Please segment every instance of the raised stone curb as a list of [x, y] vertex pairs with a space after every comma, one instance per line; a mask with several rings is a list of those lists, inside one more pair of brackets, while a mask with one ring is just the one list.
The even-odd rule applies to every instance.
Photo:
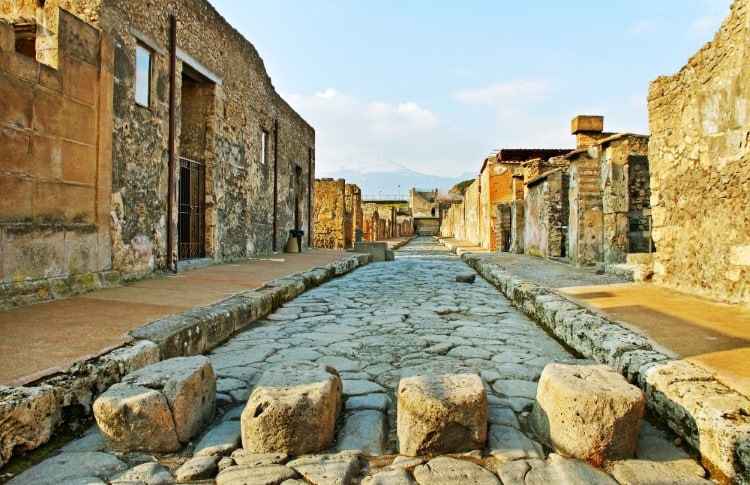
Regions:
[[[74, 364], [65, 372], [42, 380], [32, 385], [15, 388], [0, 386], [0, 423], [13, 423], [11, 415], [35, 405], [41, 392], [45, 396], [54, 395], [54, 399], [45, 399], [46, 415], [52, 417], [70, 415], [90, 414], [93, 402], [97, 396], [119, 381], [128, 373], [160, 360], [175, 357], [196, 355], [207, 352], [237, 331], [247, 328], [256, 320], [265, 316], [303, 292], [364, 265], [369, 262], [369, 254], [354, 254], [327, 265], [268, 282], [262, 288], [242, 293], [217, 304], [189, 310], [180, 314], [162, 318], [130, 333], [137, 341], [133, 345], [115, 350], [104, 355]], [[18, 435], [4, 431], [0, 434], [0, 467], [9, 460], [13, 449], [31, 450], [47, 442], [55, 428], [63, 422], [54, 418], [51, 427], [35, 426]], [[64, 408], [77, 407], [74, 413], [62, 413]], [[19, 395], [28, 396], [18, 400]]]
[[644, 391], [647, 405], [656, 416], [667, 423], [721, 473], [738, 483], [750, 483], [750, 400], [715, 380], [711, 374], [686, 361], [678, 361], [656, 350], [647, 339], [600, 315], [596, 315], [552, 290], [518, 278], [501, 267], [484, 259], [479, 254], [465, 253], [460, 257], [471, 267], [509, 298], [514, 305], [543, 326], [563, 342], [584, 356], [612, 367]]

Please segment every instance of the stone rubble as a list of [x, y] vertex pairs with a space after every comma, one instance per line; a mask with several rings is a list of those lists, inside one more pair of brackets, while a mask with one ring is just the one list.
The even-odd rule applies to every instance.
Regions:
[[[617, 475], [637, 483], [648, 483], [640, 470], [656, 470], [678, 483], [699, 483], [706, 471], [657, 430], [641, 434], [636, 456], [651, 468], [624, 460], [597, 470], [584, 462], [546, 453], [527, 425], [536, 394], [538, 377], [549, 362], [576, 362], [575, 357], [515, 308], [481, 277], [472, 285], [456, 285], [455, 274], [467, 271], [463, 262], [429, 239], [417, 239], [400, 251], [394, 263], [369, 265], [315, 288], [286, 303], [278, 314], [286, 319], [265, 318], [207, 353], [216, 374], [218, 394], [224, 394], [216, 421], [180, 451], [164, 455], [138, 453], [66, 452], [48, 459], [10, 480], [11, 485], [30, 483], [43, 476], [49, 483], [78, 479], [107, 481], [128, 469], [139, 475], [145, 462], [159, 463], [176, 479], [195, 484], [204, 469], [219, 484], [259, 483], [366, 484], [484, 483], [522, 485], [549, 483], [617, 483]], [[241, 380], [252, 391], [263, 374], [280, 364], [296, 365], [303, 356], [305, 365], [330, 366], [337, 369], [343, 385], [343, 405], [336, 441], [322, 453], [294, 456], [283, 453], [252, 453], [239, 447], [236, 441], [237, 424], [246, 405], [246, 397], [231, 397]], [[488, 443], [480, 450], [454, 455], [407, 457], [398, 454], [396, 391], [403, 377], [464, 373], [481, 377], [487, 396]], [[358, 439], [378, 433], [347, 430], [347, 419], [366, 421], [379, 430], [381, 416], [384, 436], [375, 444]], [[108, 458], [99, 468], [81, 467], [75, 471], [61, 464], [77, 453]], [[78, 446], [103, 450], [103, 444], [86, 435]], [[363, 449], [342, 451], [356, 441]], [[163, 471], [152, 466], [154, 477], [163, 475]], [[531, 370], [523, 374], [517, 366]]]

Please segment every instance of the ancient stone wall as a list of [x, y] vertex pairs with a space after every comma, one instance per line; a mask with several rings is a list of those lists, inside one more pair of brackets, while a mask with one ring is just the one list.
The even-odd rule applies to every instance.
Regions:
[[564, 243], [563, 227], [564, 224], [562, 206], [567, 191], [563, 191], [565, 184], [564, 180], [567, 176], [562, 169], [558, 168], [533, 182], [527, 185], [526, 197], [524, 207], [524, 232], [523, 237], [524, 253], [544, 258], [552, 256], [562, 256]]
[[[205, 246], [204, 256], [218, 260], [229, 261], [280, 248], [286, 240], [290, 229], [306, 230], [308, 243], [312, 235], [312, 175], [314, 171], [314, 131], [276, 92], [256, 50], [204, 0], [168, 1], [152, 5], [134, 0], [101, 4], [99, 25], [116, 36], [114, 114], [116, 137], [113, 149], [114, 266], [124, 272], [146, 272], [171, 266], [175, 260], [194, 257], [178, 253], [177, 242], [168, 248], [168, 203], [170, 47], [170, 12], [177, 18], [176, 112], [176, 155], [198, 161], [205, 169], [204, 191], [194, 205], [203, 205], [203, 227], [184, 226], [176, 207], [172, 207], [172, 239], [181, 243], [189, 239]], [[137, 44], [151, 52], [150, 99], [147, 107], [135, 101]], [[180, 168], [176, 168], [175, 193], [183, 190]]]
[[586, 150], [574, 152], [569, 158], [570, 164], [569, 172], [570, 176], [568, 240], [569, 252], [569, 260], [571, 264], [583, 266], [590, 265], [602, 260], [603, 248], [603, 236], [604, 218], [602, 207], [600, 169], [598, 159], [590, 157]]
[[650, 133], [649, 154], [651, 175], [653, 236], [657, 251], [654, 255], [654, 281], [730, 302], [750, 302], [750, 147], [750, 66], [748, 62], [750, 51], [750, 33], [747, 26], [750, 7], [747, 1], [737, 0], [731, 5], [731, 12], [712, 41], [706, 45], [674, 76], [656, 78], [650, 86], [648, 98]]
[[323, 249], [344, 249], [346, 245], [346, 209], [345, 183], [344, 179], [337, 179], [326, 178], [322, 179], [316, 179], [314, 193], [314, 238], [313, 247]]
[[[112, 39], [66, 12], [49, 8], [44, 17], [55, 30], [55, 67], [40, 63], [32, 51], [25, 54], [16, 52], [16, 37], [13, 26], [0, 21], [0, 128], [2, 132], [0, 144], [0, 192], [5, 202], [0, 208], [0, 306], [37, 301], [77, 293], [108, 284], [116, 275], [112, 274], [109, 227], [112, 129]], [[11, 13], [3, 11], [7, 19]]]
[[361, 194], [361, 190], [356, 184], [345, 184], [345, 204], [344, 227], [344, 247], [349, 248], [353, 246], [356, 241], [358, 233], [361, 240], [362, 230], [363, 214], [361, 202], [362, 198]]

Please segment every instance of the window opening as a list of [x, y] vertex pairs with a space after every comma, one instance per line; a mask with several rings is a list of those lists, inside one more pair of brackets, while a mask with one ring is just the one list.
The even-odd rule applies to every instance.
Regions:
[[150, 107], [151, 103], [151, 80], [152, 60], [153, 54], [151, 50], [140, 44], [136, 44], [136, 75], [135, 98], [136, 103], [145, 107]]
[[14, 24], [15, 42], [15, 49], [18, 53], [36, 60], [36, 37], [37, 27], [35, 23], [25, 23], [23, 24]]

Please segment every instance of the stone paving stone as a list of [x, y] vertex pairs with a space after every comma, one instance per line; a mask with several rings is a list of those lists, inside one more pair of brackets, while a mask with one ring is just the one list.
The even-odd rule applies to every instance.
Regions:
[[10, 485], [26, 485], [30, 484], [41, 485], [56, 485], [63, 481], [95, 476], [95, 477], [108, 476], [120, 471], [127, 469], [127, 465], [112, 454], [97, 452], [66, 452], [47, 459], [35, 466], [30, 468], [7, 482]]
[[[526, 476], [533, 466], [527, 460], [519, 460], [517, 461], [512, 461], [499, 464], [496, 471], [501, 480], [504, 485], [526, 485]], [[543, 460], [536, 460], [534, 462], [543, 463]]]
[[357, 453], [344, 452], [337, 454], [309, 455], [298, 458], [287, 463], [287, 466], [298, 472], [305, 480], [316, 485], [337, 484], [346, 485], [352, 483], [354, 479], [358, 474], [360, 469], [359, 456]]
[[495, 392], [504, 397], [519, 397], [527, 399], [534, 400], [536, 396], [537, 388], [537, 383], [524, 380], [519, 380], [499, 380], [494, 383], [492, 387]]
[[526, 435], [516, 428], [512, 427], [494, 424], [489, 427], [487, 443], [487, 449], [491, 455], [502, 461], [511, 461], [525, 459], [544, 459], [544, 454], [541, 445], [529, 439]]
[[501, 482], [495, 474], [489, 470], [469, 461], [447, 457], [439, 457], [431, 460], [426, 464], [417, 466], [414, 470], [414, 477], [419, 485], [455, 485], [461, 483], [469, 483], [479, 485], [501, 485]]
[[352, 379], [345, 379], [343, 382], [343, 394], [347, 396], [356, 396], [374, 393], [382, 393], [386, 390], [382, 386], [370, 380]]
[[387, 419], [385, 413], [375, 410], [361, 410], [349, 414], [344, 420], [343, 426], [339, 431], [337, 435], [337, 442], [336, 447], [337, 451], [356, 450], [360, 451], [366, 455], [379, 455], [387, 453], [386, 447], [388, 438], [387, 431]]
[[602, 485], [618, 485], [618, 482], [602, 471], [591, 466], [584, 462], [561, 457], [555, 454], [551, 454], [546, 461], [535, 462], [536, 466], [532, 466], [532, 468], [527, 474], [525, 479], [527, 485], [548, 485], [553, 483], [557, 485], [589, 485], [593, 484]]
[[175, 471], [175, 479], [179, 482], [184, 482], [200, 480], [210, 479], [217, 475], [219, 456], [194, 456]]
[[378, 473], [362, 481], [362, 485], [414, 485], [417, 483], [408, 471], [401, 469], [389, 470]]
[[62, 448], [62, 452], [99, 452], [104, 450], [104, 441], [97, 427], [93, 426], [87, 431], [85, 435], [69, 443]]
[[243, 449], [238, 449], [232, 453], [231, 457], [238, 466], [249, 467], [274, 464], [284, 464], [289, 458], [287, 454], [283, 453], [255, 453], [247, 451]]
[[166, 485], [174, 482], [174, 478], [166, 468], [159, 464], [154, 462], [141, 464], [114, 476], [110, 480], [111, 485], [131, 485], [135, 483], [141, 483], [151, 485]]
[[490, 405], [488, 409], [488, 421], [490, 424], [494, 424], [512, 427], [520, 430], [521, 428], [517, 418], [514, 412], [508, 408]]
[[273, 485], [282, 483], [286, 480], [297, 478], [298, 474], [292, 469], [282, 465], [264, 465], [256, 467], [245, 467], [235, 466], [225, 469], [216, 476], [216, 485], [238, 485], [242, 484], [263, 485]]
[[372, 393], [367, 395], [349, 397], [345, 403], [345, 409], [348, 411], [371, 409], [386, 412], [390, 406], [390, 399], [386, 393]]
[[193, 455], [202, 456], [224, 455], [233, 451], [241, 446], [241, 429], [240, 422], [235, 420], [224, 420], [218, 425], [210, 429], [201, 439], [196, 446]]

